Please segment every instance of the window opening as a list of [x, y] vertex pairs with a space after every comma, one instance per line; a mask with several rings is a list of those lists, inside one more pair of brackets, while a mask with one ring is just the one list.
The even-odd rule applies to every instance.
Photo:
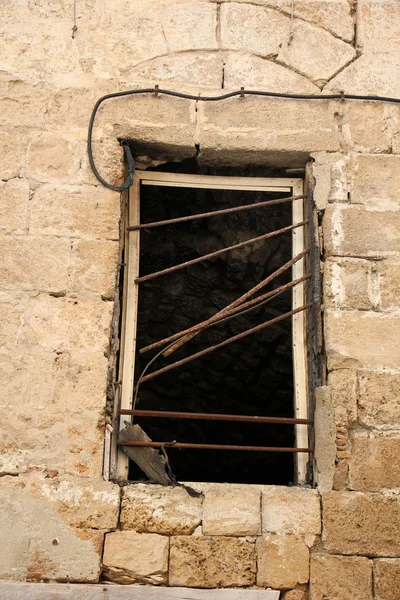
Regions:
[[[305, 331], [306, 313], [305, 289], [310, 277], [305, 268], [308, 250], [305, 246], [306, 220], [302, 180], [286, 178], [233, 177], [138, 171], [129, 195], [126, 262], [120, 427], [133, 418], [153, 441], [141, 445], [167, 448], [172, 471], [179, 481], [208, 481], [277, 484], [306, 482], [306, 466], [310, 458], [307, 401], [307, 375]], [[120, 479], [140, 479], [144, 474], [120, 452], [118, 470]], [[138, 442], [127, 442], [121, 433], [120, 446], [139, 446]], [[159, 353], [167, 348], [166, 356]]]

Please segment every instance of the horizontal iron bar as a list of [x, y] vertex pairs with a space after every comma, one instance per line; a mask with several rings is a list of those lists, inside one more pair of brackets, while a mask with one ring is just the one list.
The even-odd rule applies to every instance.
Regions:
[[[128, 231], [132, 231], [156, 227], [199, 219], [237, 212], [284, 203], [306, 198], [306, 195], [300, 195], [265, 201], [252, 204], [235, 207], [191, 215], [165, 220], [126, 227]], [[214, 189], [211, 186], [210, 189]]]
[[289, 226], [245, 241], [216, 251], [171, 267], [166, 269], [143, 276], [135, 279], [135, 283], [139, 283], [150, 280], [155, 278], [181, 269], [218, 256], [226, 252], [244, 247], [245, 246], [274, 237], [282, 233], [285, 233], [302, 226], [308, 223], [308, 219], [303, 221]]
[[157, 376], [181, 366], [193, 360], [231, 343], [239, 340], [251, 334], [292, 316], [311, 307], [313, 303], [308, 303], [308, 304], [281, 315], [234, 336], [220, 343], [205, 349], [160, 369], [149, 374], [141, 379], [141, 383], [152, 379]]
[[285, 424], [289, 425], [294, 424], [312, 424], [313, 420], [281, 417], [255, 416], [222, 414], [208, 413], [198, 413], [171, 411], [144, 410], [138, 409], [130, 410], [126, 409], [122, 409], [119, 411], [121, 415], [132, 415], [144, 417], [153, 417], [177, 419], [183, 419], [227, 421], [246, 422], [268, 423], [279, 424]]
[[315, 451], [310, 448], [275, 447], [255, 446], [225, 445], [203, 444], [171, 442], [148, 442], [150, 441], [142, 442], [125, 442], [118, 439], [117, 444], [120, 446], [127, 446], [148, 447], [159, 448], [163, 447], [168, 448], [177, 448], [215, 450], [240, 451], [278, 452], [301, 453], [301, 452], [312, 453]]

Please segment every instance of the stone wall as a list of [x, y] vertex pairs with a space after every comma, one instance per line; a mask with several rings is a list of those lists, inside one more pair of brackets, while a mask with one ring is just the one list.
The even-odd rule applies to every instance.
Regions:
[[[210, 95], [242, 86], [273, 91], [318, 94], [331, 91], [400, 97], [400, 3], [396, 0], [295, 0], [291, 15], [292, 0], [146, 0], [77, 0], [74, 38], [73, 0], [4, 0], [0, 5], [1, 249], [0, 284], [2, 409], [0, 455], [1, 532], [0, 580], [16, 581], [97, 582], [103, 569], [106, 580], [176, 586], [276, 588], [286, 600], [347, 600], [396, 600], [400, 586], [399, 503], [400, 392], [399, 291], [400, 257], [400, 110], [397, 105], [377, 102], [301, 101], [245, 97], [215, 103], [149, 96], [111, 100], [100, 111], [94, 134], [95, 159], [103, 175], [116, 183], [124, 174], [116, 136], [132, 137], [138, 153], [158, 160], [196, 157], [205, 165], [302, 167], [312, 158], [316, 204], [319, 213], [323, 280], [324, 335], [328, 370], [327, 384], [318, 395], [316, 434], [316, 473], [319, 490], [249, 486], [201, 485], [204, 495], [195, 501], [184, 490], [132, 485], [123, 488], [102, 479], [102, 468], [108, 359], [118, 264], [120, 196], [102, 187], [91, 173], [86, 152], [87, 125], [95, 99], [109, 92], [158, 84], [172, 89]], [[322, 501], [322, 521], [319, 515], [319, 494]]]

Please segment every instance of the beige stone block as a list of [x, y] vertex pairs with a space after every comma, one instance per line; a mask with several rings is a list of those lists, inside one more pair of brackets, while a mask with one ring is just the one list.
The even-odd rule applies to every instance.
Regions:
[[399, 97], [400, 93], [400, 52], [395, 52], [380, 51], [372, 54], [368, 52], [360, 56], [329, 82], [324, 91], [340, 92], [342, 90], [349, 94], [370, 95], [376, 95], [378, 89], [380, 95], [384, 96]]
[[348, 181], [349, 161], [348, 156], [342, 154], [336, 153], [319, 152], [311, 154], [314, 161], [312, 165], [312, 173], [315, 179], [314, 200], [317, 210], [325, 210], [328, 202], [344, 202], [348, 201], [348, 191], [349, 185]]
[[161, 17], [164, 31], [168, 47], [173, 52], [192, 50], [216, 50], [218, 46], [216, 35], [217, 22], [216, 7], [215, 3], [189, 2], [169, 4], [162, 12]]
[[104, 407], [100, 412], [96, 412], [82, 409], [80, 414], [68, 415], [65, 420], [66, 449], [65, 460], [65, 472], [73, 476], [90, 477], [101, 477], [103, 469], [104, 437]]
[[254, 585], [256, 574], [256, 551], [254, 543], [246, 539], [230, 537], [181, 536], [171, 538], [169, 570], [169, 585], [202, 588], [239, 587]]
[[204, 500], [203, 531], [203, 535], [232, 535], [236, 536], [259, 535], [261, 531], [261, 513], [260, 509], [261, 501], [261, 495], [259, 490], [246, 488], [246, 486], [235, 487], [222, 485], [214, 485], [207, 489]]
[[224, 3], [221, 7], [221, 49], [246, 51], [264, 57], [270, 57], [278, 54], [281, 42], [288, 36], [289, 26], [289, 21], [287, 17], [276, 11], [263, 6], [257, 6], [252, 4]]
[[0, 238], [0, 253], [3, 258], [0, 268], [0, 285], [5, 289], [35, 290], [46, 292], [60, 293], [65, 292], [67, 285], [68, 268], [70, 249], [70, 242], [66, 239], [48, 238], [27, 235], [29, 236], [8, 236]]
[[400, 211], [384, 211], [367, 209], [367, 207], [344, 204], [329, 205], [325, 212], [323, 223], [324, 241], [327, 255], [362, 257], [374, 257], [397, 256], [400, 251]]
[[0, 229], [5, 233], [26, 233], [28, 225], [29, 184], [28, 181], [16, 179], [5, 182], [0, 181]]
[[280, 487], [270, 486], [262, 494], [262, 529], [263, 533], [290, 533], [298, 535], [317, 534], [321, 532], [320, 502], [319, 493], [315, 490], [297, 487]]
[[400, 374], [394, 374], [385, 372], [363, 371], [359, 371], [357, 379], [357, 390], [358, 416], [361, 423], [366, 426], [384, 429], [396, 429], [400, 428]]
[[264, 537], [258, 538], [257, 543], [258, 568], [257, 575], [257, 585], [279, 589], [285, 589], [294, 587], [298, 584], [303, 584], [308, 582], [309, 576], [309, 550], [303, 539], [299, 536], [291, 535], [270, 534]]
[[400, 7], [397, 1], [391, 0], [360, 0], [357, 12], [357, 45], [368, 51], [390, 50], [394, 53], [399, 50], [400, 42]]
[[[356, 151], [381, 152], [389, 152], [392, 144], [392, 134], [390, 126], [388, 124], [392, 108], [386, 104], [377, 102], [347, 102], [344, 107], [344, 112], [343, 135], [349, 147]], [[382, 174], [378, 177], [384, 185], [388, 182], [381, 180]], [[371, 180], [372, 178], [370, 173], [366, 173]], [[373, 186], [376, 187], [376, 181]]]
[[349, 311], [340, 311], [328, 310], [325, 314], [326, 353], [328, 360], [328, 366], [329, 370], [344, 368], [386, 367], [391, 368], [398, 368], [400, 364], [400, 340], [397, 333], [400, 326], [400, 318], [389, 313], [385, 314], [375, 312]]
[[120, 199], [119, 195], [101, 186], [96, 187], [87, 185], [75, 186], [64, 186], [47, 184], [42, 186], [34, 193], [30, 205], [30, 233], [50, 235], [97, 238], [103, 238], [113, 240], [119, 240]]
[[383, 309], [397, 309], [400, 305], [400, 262], [396, 262], [385, 260], [379, 264], [379, 276], [380, 298], [380, 304]]
[[349, 485], [350, 489], [365, 491], [379, 491], [387, 489], [395, 489], [400, 488], [400, 464], [398, 458], [400, 450], [400, 438], [399, 434], [383, 434], [368, 432], [354, 432], [351, 436], [351, 455], [349, 461]]
[[120, 520], [122, 529], [133, 529], [140, 533], [155, 533], [167, 535], [192, 534], [201, 523], [202, 515], [202, 497], [191, 497], [183, 488], [177, 487], [168, 488], [158, 485], [135, 484], [123, 488], [123, 494]]
[[169, 537], [153, 534], [143, 534], [132, 531], [117, 531], [106, 535], [105, 540], [103, 560], [103, 574], [106, 578], [115, 583], [129, 584], [136, 583], [158, 585], [167, 583]]
[[103, 352], [77, 352], [73, 351], [67, 355], [66, 365], [61, 377], [59, 387], [55, 397], [55, 402], [58, 409], [65, 413], [67, 407], [68, 414], [79, 416], [84, 405], [85, 410], [92, 411], [96, 420], [98, 416], [105, 406], [106, 396], [107, 377], [108, 361]]
[[309, 24], [302, 20], [294, 21], [293, 38], [289, 44], [289, 37], [284, 38], [277, 58], [278, 62], [287, 66], [309, 78], [313, 81], [323, 82], [330, 79], [355, 57], [355, 50], [351, 45], [342, 41], [320, 28]]
[[400, 517], [400, 499], [398, 495], [354, 492], [329, 492], [323, 495], [323, 512], [324, 518], [323, 541], [327, 550], [332, 553], [349, 554], [361, 554], [373, 556], [398, 556], [400, 551], [400, 540], [398, 534], [398, 525]]
[[294, 590], [289, 590], [285, 592], [284, 592], [282, 600], [307, 600], [307, 592], [301, 589], [292, 589]]
[[118, 242], [98, 240], [79, 240], [73, 244], [73, 247], [70, 266], [70, 278], [68, 287], [71, 292], [84, 293], [100, 295], [103, 299], [110, 300], [114, 300], [118, 265], [118, 254], [119, 246]]
[[[398, 209], [400, 204], [398, 192], [400, 184], [400, 156], [392, 155], [356, 155], [352, 160], [352, 182], [351, 201], [355, 203], [359, 203], [386, 211]], [[363, 125], [367, 131], [367, 126], [364, 121]]]
[[27, 344], [35, 345], [46, 351], [59, 351], [64, 352], [69, 350], [91, 352], [108, 350], [110, 325], [113, 306], [111, 302], [106, 302], [90, 300], [80, 300], [72, 298], [58, 298], [40, 295], [30, 299], [25, 314], [25, 322], [19, 340], [21, 347]]
[[234, 53], [227, 56], [224, 67], [224, 87], [228, 89], [239, 89], [242, 85], [249, 89], [253, 88], [266, 89], [271, 92], [319, 94], [319, 88], [312, 83], [306, 78], [288, 68], [255, 55]]
[[46, 107], [48, 100], [48, 91], [44, 89], [44, 85], [32, 85], [26, 82], [21, 79], [16, 81], [11, 75], [8, 81], [3, 79], [0, 91], [0, 125], [11, 126], [33, 129], [32, 128], [40, 129], [44, 125], [45, 119]]
[[73, 136], [61, 135], [57, 135], [53, 133], [41, 133], [32, 139], [28, 147], [27, 156], [27, 165], [26, 170], [27, 176], [33, 179], [46, 182], [63, 182], [67, 183], [72, 180], [77, 174], [80, 168], [80, 164], [83, 153], [83, 148]]
[[93, 529], [70, 528], [77, 537], [82, 540], [86, 541], [90, 541], [94, 549], [97, 553], [101, 559], [102, 558], [104, 542], [105, 535], [105, 531]]
[[397, 600], [400, 587], [400, 559], [379, 559], [373, 561], [374, 579], [375, 600]]
[[1, 353], [15, 353], [15, 347], [18, 341], [24, 321], [24, 306], [19, 296], [12, 292], [0, 292], [0, 349]]
[[326, 260], [324, 264], [323, 295], [324, 305], [328, 308], [353, 308], [359, 310], [365, 310], [372, 309], [377, 303], [379, 298], [374, 286], [375, 281], [373, 277], [376, 268], [374, 264], [366, 260], [350, 258], [335, 258], [331, 257]]
[[335, 441], [336, 431], [334, 415], [334, 411], [331, 398], [331, 388], [328, 386], [322, 386], [315, 390], [314, 436], [315, 440], [314, 467], [314, 474], [319, 492], [323, 492], [331, 490], [333, 486], [333, 479], [335, 467], [336, 449]]
[[17, 177], [20, 173], [21, 168], [22, 154], [23, 151], [20, 136], [17, 132], [8, 133], [8, 132], [2, 130], [1, 137], [2, 142], [0, 148], [0, 179], [5, 180]]
[[[95, 133], [100, 131], [100, 135], [94, 138], [92, 146], [93, 156], [96, 168], [101, 177], [110, 184], [119, 186], [123, 184], [126, 178], [124, 152], [123, 148], [118, 142], [117, 137], [129, 137], [129, 134], [116, 134], [112, 129], [111, 123], [115, 123], [118, 119], [115, 113], [115, 106], [111, 105], [106, 109], [114, 110], [114, 114], [108, 113], [104, 119], [108, 119], [106, 128], [104, 133], [98, 125], [96, 120], [96, 126]], [[113, 196], [115, 204], [119, 206], [121, 198], [121, 193], [109, 190], [102, 186], [91, 168], [87, 152], [82, 156], [81, 168], [73, 183], [80, 186], [87, 184], [91, 186], [97, 186], [97, 190], [101, 190], [106, 191]]]
[[335, 420], [336, 426], [347, 426], [355, 422], [357, 418], [357, 403], [356, 380], [356, 372], [349, 369], [340, 369], [332, 371], [328, 374], [328, 383], [331, 388], [331, 395], [332, 405], [334, 409]]
[[353, 556], [352, 557], [332, 556], [321, 554], [314, 554], [311, 558], [311, 562], [310, 566], [311, 572], [310, 600], [324, 600], [328, 598], [333, 600], [372, 600], [372, 562], [366, 558]]

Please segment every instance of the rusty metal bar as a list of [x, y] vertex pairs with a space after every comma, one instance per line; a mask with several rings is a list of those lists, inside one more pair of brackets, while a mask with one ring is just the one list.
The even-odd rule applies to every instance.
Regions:
[[204, 444], [171, 442], [126, 442], [118, 440], [117, 444], [120, 446], [133, 446], [144, 447], [163, 448], [177, 448], [215, 450], [238, 451], [278, 452], [297, 453], [305, 452], [310, 454], [314, 452], [314, 449], [310, 448], [277, 447], [253, 446], [227, 445]]
[[[172, 335], [167, 338], [160, 340], [140, 349], [141, 354], [178, 339], [189, 334], [198, 332], [204, 328], [228, 315], [232, 309], [241, 304], [277, 277], [287, 270], [308, 253], [309, 249], [307, 248], [289, 261], [243, 295], [210, 318], [187, 329]], [[272, 291], [277, 292], [279, 288]]]
[[155, 278], [181, 269], [218, 256], [226, 252], [233, 250], [261, 241], [274, 237], [282, 233], [285, 233], [299, 227], [303, 226], [308, 223], [308, 219], [303, 221], [289, 226], [245, 241], [216, 251], [191, 260], [148, 275], [136, 278], [134, 283], [139, 283], [150, 280]]
[[280, 321], [290, 317], [297, 313], [312, 307], [312, 302], [296, 309], [281, 315], [230, 338], [220, 343], [203, 350], [165, 367], [147, 375], [141, 379], [141, 383], [142, 383], [183, 365], [193, 360], [231, 343], [239, 340], [251, 334], [261, 330]]
[[187, 419], [200, 420], [223, 421], [248, 422], [262, 423], [283, 424], [289, 425], [296, 424], [303, 424], [307, 425], [313, 423], [313, 421], [308, 419], [301, 419], [285, 417], [252, 416], [209, 413], [200, 413], [169, 411], [147, 410], [136, 409], [132, 410], [125, 409], [121, 409], [118, 414], [125, 415], [133, 415], [141, 417], [172, 418], [170, 419]]
[[[296, 200], [306, 198], [306, 195], [300, 195], [298, 196], [294, 196], [265, 201], [249, 205], [245, 205], [203, 213], [154, 222], [147, 223], [134, 226], [127, 227], [127, 231], [132, 231], [157, 227], [166, 225], [179, 223], [204, 218], [237, 212], [257, 208], [289, 202], [292, 202]], [[250, 189], [245, 191], [251, 191]]]

